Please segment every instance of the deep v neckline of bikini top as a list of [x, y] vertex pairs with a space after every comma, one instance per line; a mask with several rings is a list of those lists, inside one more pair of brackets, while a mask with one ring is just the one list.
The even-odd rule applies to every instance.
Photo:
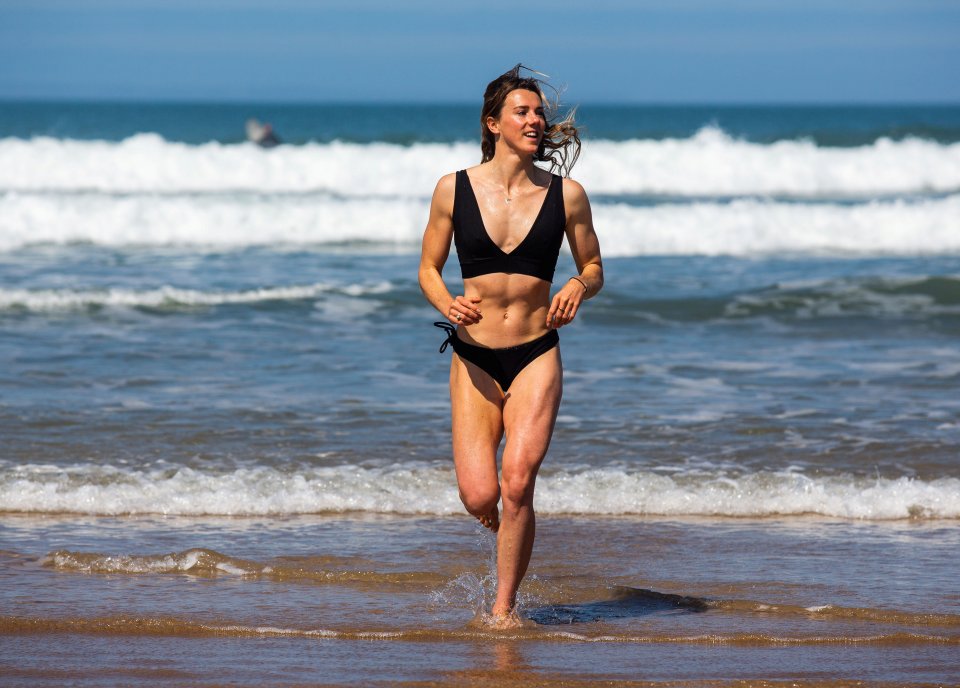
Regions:
[[468, 174], [464, 172], [468, 188], [470, 192], [484, 236], [489, 243], [505, 256], [513, 255], [532, 235], [545, 211], [549, 197], [551, 191], [554, 183], [554, 175], [551, 176], [544, 198], [539, 210], [530, 227], [519, 243], [508, 252], [504, 251], [492, 238], [487, 229], [486, 224], [479, 206], [479, 202], [477, 198]]

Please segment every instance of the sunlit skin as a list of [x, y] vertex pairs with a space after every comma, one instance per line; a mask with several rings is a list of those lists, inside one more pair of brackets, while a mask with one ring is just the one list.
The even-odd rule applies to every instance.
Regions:
[[[491, 611], [493, 627], [506, 628], [520, 624], [514, 611], [517, 591], [529, 564], [535, 536], [534, 490], [537, 473], [549, 446], [562, 394], [562, 368], [559, 348], [554, 348], [532, 361], [517, 376], [506, 395], [487, 373], [453, 354], [450, 375], [453, 452], [460, 497], [467, 511], [497, 534], [497, 594]], [[495, 273], [464, 279], [463, 294], [452, 296], [440, 276], [452, 245], [455, 174], [448, 174], [437, 183], [423, 240], [419, 279], [426, 298], [451, 323], [458, 326], [458, 338], [483, 347], [500, 348], [522, 344], [573, 321], [584, 299], [595, 295], [603, 285], [599, 247], [586, 194], [577, 182], [564, 178], [562, 191], [566, 212], [566, 237], [582, 283], [556, 275], [557, 289], [551, 298], [551, 283], [523, 274]], [[543, 204], [552, 176], [533, 164], [546, 125], [541, 97], [533, 91], [518, 88], [508, 94], [499, 115], [484, 122], [495, 137], [495, 151], [492, 160], [467, 170], [488, 235], [504, 252], [510, 252], [525, 238]], [[505, 436], [500, 477], [495, 454]]]

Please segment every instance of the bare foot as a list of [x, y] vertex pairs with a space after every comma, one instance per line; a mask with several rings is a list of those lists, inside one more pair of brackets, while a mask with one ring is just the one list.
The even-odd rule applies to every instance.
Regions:
[[489, 514], [477, 516], [478, 521], [486, 528], [487, 528], [494, 532], [497, 532], [499, 528], [499, 517], [497, 508], [495, 507]]
[[487, 626], [495, 630], [509, 630], [523, 627], [523, 622], [514, 609], [507, 612], [500, 614], [492, 614], [485, 619]]

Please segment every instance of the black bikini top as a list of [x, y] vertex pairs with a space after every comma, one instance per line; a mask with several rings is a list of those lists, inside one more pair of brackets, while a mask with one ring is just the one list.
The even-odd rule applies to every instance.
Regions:
[[566, 222], [562, 188], [562, 179], [556, 175], [552, 175], [544, 202], [530, 230], [520, 243], [507, 254], [496, 245], [487, 232], [482, 219], [478, 203], [466, 171], [457, 171], [453, 215], [454, 239], [463, 279], [493, 273], [516, 273], [529, 275], [552, 282], [564, 233]]

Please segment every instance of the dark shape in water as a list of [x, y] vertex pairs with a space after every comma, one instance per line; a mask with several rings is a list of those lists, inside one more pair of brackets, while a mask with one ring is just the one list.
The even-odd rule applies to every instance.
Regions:
[[543, 625], [560, 625], [645, 616], [663, 611], [678, 610], [689, 613], [705, 612], [709, 607], [708, 603], [701, 598], [662, 593], [647, 589], [640, 589], [623, 586], [612, 587], [613, 597], [608, 600], [567, 605], [552, 605], [531, 609], [524, 614], [536, 623]]
[[255, 118], [247, 119], [246, 126], [246, 134], [249, 141], [253, 142], [262, 147], [267, 148], [273, 147], [282, 142], [273, 130], [272, 125], [268, 123], [261, 123]]

